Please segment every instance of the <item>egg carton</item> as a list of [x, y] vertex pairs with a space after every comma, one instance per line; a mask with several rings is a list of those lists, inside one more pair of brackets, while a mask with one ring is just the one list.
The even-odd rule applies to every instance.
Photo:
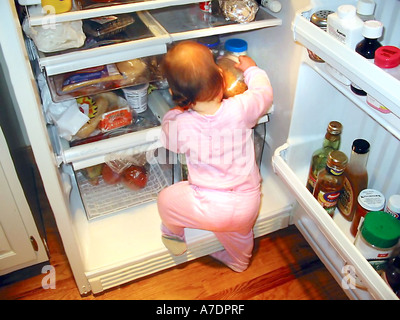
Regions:
[[106, 183], [100, 175], [98, 185], [92, 185], [86, 177], [80, 172], [76, 172], [77, 182], [88, 220], [90, 220], [119, 212], [125, 209], [156, 200], [159, 192], [169, 185], [166, 177], [158, 162], [150, 163], [150, 168], [148, 171], [148, 180], [146, 186], [142, 189], [136, 190], [132, 190], [126, 187], [122, 182], [111, 185]]

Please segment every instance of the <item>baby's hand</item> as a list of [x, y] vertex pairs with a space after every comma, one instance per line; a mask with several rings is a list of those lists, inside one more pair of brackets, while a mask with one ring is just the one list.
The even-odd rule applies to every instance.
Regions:
[[236, 64], [235, 67], [243, 72], [250, 67], [255, 66], [256, 66], [256, 64], [253, 59], [247, 56], [243, 55], [242, 55], [240, 56], [239, 57], [239, 63]]

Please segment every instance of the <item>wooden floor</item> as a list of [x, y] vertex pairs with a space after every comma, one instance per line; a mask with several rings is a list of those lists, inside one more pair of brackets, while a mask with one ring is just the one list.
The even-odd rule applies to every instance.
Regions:
[[167, 300], [174, 299], [181, 300], [210, 299], [225, 300], [229, 299], [244, 300], [250, 299], [255, 300], [265, 299], [274, 300], [336, 300], [347, 299], [346, 295], [321, 262], [296, 228], [292, 226], [263, 237], [256, 240], [253, 258], [250, 266], [244, 273], [236, 273], [207, 256], [126, 284], [96, 295], [81, 296], [78, 291], [62, 245], [58, 231], [50, 208], [44, 193], [39, 192], [40, 205], [43, 216], [50, 256], [50, 264], [56, 269], [56, 289], [42, 289], [42, 280], [45, 275], [40, 273], [27, 279], [6, 285], [0, 286], [0, 300], [14, 300], [18, 299], [33, 300], [123, 300], [131, 299], [140, 300]]

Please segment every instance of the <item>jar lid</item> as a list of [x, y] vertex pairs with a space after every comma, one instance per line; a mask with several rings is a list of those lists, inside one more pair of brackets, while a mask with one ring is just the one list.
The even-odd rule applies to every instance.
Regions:
[[198, 37], [197, 42], [202, 44], [208, 47], [209, 48], [213, 48], [219, 45], [220, 43], [219, 37], [215, 35], [214, 36], [210, 36], [199, 38]]
[[396, 195], [391, 195], [388, 200], [387, 207], [391, 210], [397, 213], [399, 213], [400, 211], [400, 195], [398, 194], [394, 194]]
[[400, 49], [394, 46], [382, 46], [375, 51], [375, 59], [374, 61], [376, 65], [382, 68], [392, 68], [398, 66], [400, 63]]
[[331, 134], [336, 135], [341, 134], [343, 127], [341, 123], [337, 121], [331, 121], [328, 126], [327, 131]]
[[352, 148], [353, 151], [359, 154], [365, 154], [369, 152], [370, 145], [369, 142], [363, 139], [357, 139], [353, 141]]
[[374, 20], [367, 20], [369, 21], [365, 21], [363, 27], [362, 34], [365, 38], [372, 39], [377, 39], [381, 37], [382, 35], [383, 29], [383, 25], [380, 21]]
[[348, 160], [347, 156], [342, 152], [338, 150], [333, 150], [328, 154], [327, 161], [327, 165], [336, 171], [331, 173], [334, 173], [341, 174], [345, 168], [347, 164]]
[[372, 15], [374, 12], [375, 6], [375, 2], [372, 0], [358, 0], [357, 5], [357, 13], [361, 15]]
[[344, 19], [352, 18], [356, 16], [356, 7], [352, 5], [342, 5], [338, 7], [337, 12], [339, 18]]
[[327, 26], [327, 17], [328, 15], [333, 13], [333, 11], [329, 10], [319, 10], [312, 14], [311, 18], [310, 19], [311, 22], [321, 28], [326, 28]]
[[385, 212], [381, 211], [373, 211], [366, 214], [361, 230], [361, 233], [365, 240], [372, 245], [381, 248], [390, 248], [397, 244], [400, 236], [400, 221], [395, 218], [389, 214]]
[[385, 199], [384, 195], [380, 192], [376, 190], [372, 189], [363, 189], [359, 194], [358, 199], [358, 203], [364, 208], [369, 211], [378, 211], [383, 209], [385, 201]]
[[225, 42], [225, 49], [232, 52], [242, 52], [247, 51], [248, 46], [246, 41], [241, 39], [233, 38], [235, 39], [230, 39]]

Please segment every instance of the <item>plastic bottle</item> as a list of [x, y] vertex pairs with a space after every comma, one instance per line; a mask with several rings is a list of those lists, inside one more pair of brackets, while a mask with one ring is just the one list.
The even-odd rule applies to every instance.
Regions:
[[385, 202], [385, 198], [383, 194], [377, 190], [371, 189], [363, 189], [358, 196], [358, 201], [357, 208], [350, 228], [350, 232], [355, 238], [359, 228], [363, 223], [365, 217], [369, 212], [374, 211], [378, 211], [383, 210]]
[[364, 21], [372, 20], [376, 19], [374, 18], [375, 2], [372, 0], [358, 0], [356, 8], [356, 13], [359, 18]]
[[391, 195], [388, 200], [384, 211], [390, 214], [396, 218], [400, 220], [400, 195], [398, 194], [394, 194], [396, 195]]
[[344, 186], [338, 201], [337, 207], [344, 218], [349, 221], [353, 219], [357, 206], [357, 199], [360, 192], [368, 187], [368, 173], [366, 167], [370, 145], [365, 139], [355, 139], [352, 146], [352, 151], [349, 162], [344, 173]]
[[[367, 59], [372, 63], [374, 63], [375, 53], [378, 48], [382, 46], [378, 40], [382, 35], [383, 29], [383, 25], [380, 21], [374, 20], [370, 20], [365, 22], [364, 23], [363, 29], [362, 33], [365, 38], [357, 44], [355, 50], [358, 53], [362, 56]], [[352, 82], [351, 86], [351, 90], [356, 94], [361, 96], [365, 96], [368, 94], [358, 86]]]
[[[377, 66], [394, 77], [400, 80], [400, 49], [394, 46], [382, 46], [375, 51], [375, 57], [374, 61]], [[386, 108], [383, 104], [378, 101], [373, 97], [367, 93], [367, 102], [370, 106], [379, 111], [383, 113], [390, 113], [390, 110]]]
[[56, 13], [56, 14], [70, 11], [72, 8], [72, 0], [41, 0], [41, 6], [42, 6], [44, 10], [46, 10], [48, 14], [52, 14]]
[[400, 298], [400, 247], [399, 247], [395, 249], [394, 249], [388, 261], [387, 262], [386, 268], [382, 274], [382, 277], [385, 281]]
[[336, 207], [339, 196], [343, 186], [344, 180], [343, 173], [346, 167], [348, 160], [346, 155], [342, 152], [337, 150], [334, 150], [329, 153], [325, 170], [321, 170], [318, 175], [313, 194], [314, 196], [331, 217], [333, 217]]
[[306, 186], [309, 191], [313, 193], [314, 188], [317, 178], [318, 172], [325, 168], [327, 160], [327, 157], [330, 151], [339, 149], [341, 140], [342, 124], [337, 121], [331, 121], [328, 126], [322, 146], [322, 147], [314, 151], [311, 158], [309, 173]]
[[338, 40], [343, 43], [350, 48], [355, 49], [355, 46], [363, 39], [362, 34], [363, 22], [356, 14], [356, 7], [352, 5], [342, 5], [338, 7], [337, 12], [329, 15], [327, 19], [327, 32]]
[[267, 8], [273, 12], [277, 12], [281, 11], [282, 6], [280, 2], [276, 0], [261, 0], [260, 3], [263, 6]]

